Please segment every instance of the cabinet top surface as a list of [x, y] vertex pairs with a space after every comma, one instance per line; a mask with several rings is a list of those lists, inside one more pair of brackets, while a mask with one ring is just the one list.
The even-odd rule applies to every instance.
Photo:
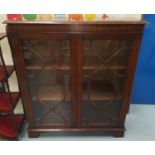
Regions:
[[144, 20], [138, 21], [57, 21], [55, 22], [51, 21], [53, 22], [45, 21], [13, 21], [7, 20], [2, 23], [7, 24], [70, 24], [68, 25], [73, 24], [81, 24], [79, 25], [84, 24], [106, 24], [108, 25], [113, 24], [111, 25], [115, 24], [119, 24], [117, 25], [124, 24], [144, 24], [148, 23]]

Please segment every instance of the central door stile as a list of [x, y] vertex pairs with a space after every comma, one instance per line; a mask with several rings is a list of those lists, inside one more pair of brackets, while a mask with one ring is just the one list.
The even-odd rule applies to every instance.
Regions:
[[81, 34], [73, 34], [71, 38], [71, 63], [72, 73], [71, 90], [72, 96], [71, 94], [72, 102], [72, 119], [72, 123], [73, 127], [80, 127], [81, 123], [81, 110], [82, 92], [82, 62], [82, 57], [83, 47], [82, 38]]

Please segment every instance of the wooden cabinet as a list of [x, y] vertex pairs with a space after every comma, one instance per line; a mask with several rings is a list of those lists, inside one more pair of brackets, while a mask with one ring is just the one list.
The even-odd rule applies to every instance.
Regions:
[[34, 137], [43, 132], [50, 132], [54, 131], [61, 132], [109, 132], [116, 136], [124, 136], [124, 124], [127, 112], [128, 112], [133, 78], [143, 30], [145, 23], [144, 21], [134, 22], [60, 22], [17, 22], [15, 21], [11, 22], [7, 21], [7, 32], [9, 39], [20, 85], [23, 100], [28, 123], [28, 132], [30, 137]]

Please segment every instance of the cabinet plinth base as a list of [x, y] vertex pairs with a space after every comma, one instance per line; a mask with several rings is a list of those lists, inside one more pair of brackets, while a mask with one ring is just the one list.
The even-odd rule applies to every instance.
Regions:
[[30, 138], [38, 138], [40, 135], [40, 133], [36, 132], [28, 132], [29, 139]]
[[84, 134], [88, 134], [90, 133], [95, 135], [96, 134], [98, 135], [99, 134], [103, 135], [107, 133], [108, 133], [114, 136], [115, 137], [123, 137], [124, 135], [124, 130], [125, 132], [124, 128], [36, 128], [34, 129], [29, 129], [28, 132], [29, 138], [37, 138], [39, 137], [41, 133], [65, 133], [65, 132], [73, 134], [74, 133], [82, 134], [82, 136], [84, 132]]
[[120, 138], [118, 137], [124, 137], [124, 131], [120, 131], [118, 132], [113, 132], [113, 136], [116, 137]]

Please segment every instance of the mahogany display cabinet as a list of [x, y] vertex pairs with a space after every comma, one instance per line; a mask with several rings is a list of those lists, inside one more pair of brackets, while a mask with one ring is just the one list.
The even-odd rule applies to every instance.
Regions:
[[133, 79], [140, 45], [144, 27], [146, 21], [140, 20], [142, 21], [126, 21], [122, 22], [116, 21], [72, 22], [43, 22], [23, 21], [19, 22], [15, 21], [6, 21], [7, 26], [6, 28], [18, 77], [27, 120], [28, 122], [28, 132], [30, 137], [37, 137], [40, 133], [49, 132], [79, 132], [94, 133], [98, 132], [103, 133], [107, 132], [116, 137], [120, 137], [124, 135], [125, 128], [124, 126], [125, 120], [129, 107]]

